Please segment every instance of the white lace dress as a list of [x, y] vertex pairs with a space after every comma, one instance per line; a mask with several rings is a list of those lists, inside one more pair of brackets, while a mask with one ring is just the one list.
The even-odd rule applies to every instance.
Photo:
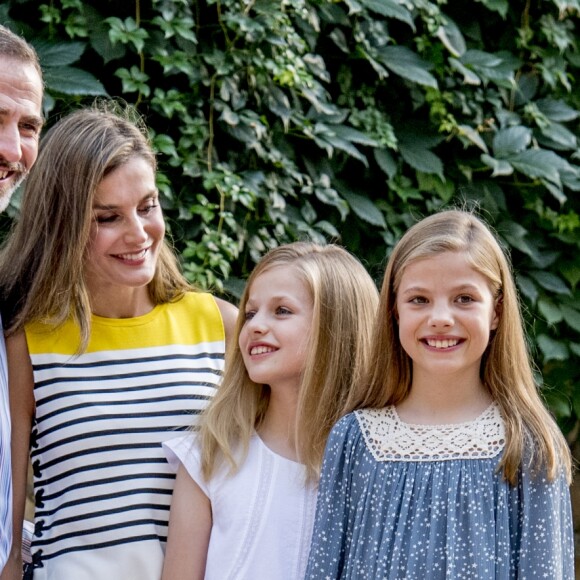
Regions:
[[334, 427], [328, 440], [319, 490], [316, 518], [306, 578], [319, 580], [438, 579], [547, 579], [554, 580], [573, 579], [573, 537], [569, 490], [563, 476], [550, 483], [541, 475], [534, 478], [523, 469], [516, 486], [509, 485], [497, 469], [505, 443], [504, 425], [497, 405], [492, 404], [479, 418], [467, 423], [440, 426], [407, 424], [401, 421], [394, 407], [357, 411], [346, 416]]

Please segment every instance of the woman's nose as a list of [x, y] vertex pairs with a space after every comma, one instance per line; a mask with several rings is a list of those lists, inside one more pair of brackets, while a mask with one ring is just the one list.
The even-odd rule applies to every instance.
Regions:
[[148, 240], [148, 235], [145, 228], [144, 224], [139, 216], [134, 216], [128, 221], [125, 233], [125, 238], [129, 243], [138, 244], [143, 243]]

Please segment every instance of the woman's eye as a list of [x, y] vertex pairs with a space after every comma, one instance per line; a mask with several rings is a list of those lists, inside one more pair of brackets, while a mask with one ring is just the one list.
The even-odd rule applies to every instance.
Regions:
[[104, 224], [107, 223], [111, 223], [115, 221], [118, 217], [117, 215], [100, 215], [96, 217], [97, 224], [98, 223]]
[[148, 214], [154, 209], [158, 207], [158, 204], [154, 204], [152, 203], [144, 207], [140, 210], [140, 212], [146, 215]]

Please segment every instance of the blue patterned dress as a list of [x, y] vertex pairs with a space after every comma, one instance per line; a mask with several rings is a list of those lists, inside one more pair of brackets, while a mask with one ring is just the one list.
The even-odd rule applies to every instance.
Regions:
[[528, 579], [573, 580], [573, 534], [569, 488], [563, 476], [550, 483], [541, 474], [534, 478], [522, 469], [517, 486], [510, 486], [497, 471], [505, 443], [505, 429], [498, 407], [493, 403], [480, 417], [470, 422], [451, 425], [412, 425], [401, 421], [394, 407], [357, 411], [346, 416], [334, 426], [327, 444], [319, 490], [316, 518], [306, 580], [450, 579], [489, 580]]

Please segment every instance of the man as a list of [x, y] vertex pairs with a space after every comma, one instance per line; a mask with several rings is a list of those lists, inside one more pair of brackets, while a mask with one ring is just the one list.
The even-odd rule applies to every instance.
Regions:
[[[24, 178], [37, 157], [39, 137], [43, 122], [41, 116], [43, 92], [42, 74], [36, 53], [32, 47], [21, 38], [0, 24], [0, 212], [6, 208], [12, 194]], [[10, 464], [10, 425], [6, 363], [6, 356], [3, 335], [0, 331], [0, 572], [4, 568], [12, 543], [12, 490]]]

